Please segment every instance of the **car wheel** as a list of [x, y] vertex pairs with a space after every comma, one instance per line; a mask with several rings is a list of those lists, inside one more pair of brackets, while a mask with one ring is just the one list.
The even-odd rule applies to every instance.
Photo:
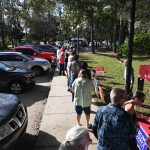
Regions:
[[35, 67], [33, 68], [32, 69], [33, 73], [34, 71], [35, 76], [39, 76], [43, 73], [43, 69], [40, 67]]
[[14, 81], [10, 83], [9, 86], [10, 91], [15, 94], [18, 94], [22, 92], [24, 87], [22, 83], [19, 81]]

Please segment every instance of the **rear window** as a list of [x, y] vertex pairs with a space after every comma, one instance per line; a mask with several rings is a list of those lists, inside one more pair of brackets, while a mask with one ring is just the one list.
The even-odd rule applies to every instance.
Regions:
[[0, 55], [0, 61], [23, 61], [24, 58], [22, 56], [14, 54], [15, 55], [9, 54], [3, 54], [5, 55]]
[[32, 49], [26, 48], [27, 49], [23, 48], [18, 48], [17, 47], [16, 52], [21, 52], [26, 55], [33, 55], [34, 53], [34, 51]]

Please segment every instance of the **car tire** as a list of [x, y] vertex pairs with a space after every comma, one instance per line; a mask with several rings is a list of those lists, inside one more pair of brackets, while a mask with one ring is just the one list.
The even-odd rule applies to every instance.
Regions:
[[34, 72], [35, 76], [39, 76], [43, 73], [43, 69], [40, 67], [33, 67], [32, 70]]
[[18, 94], [22, 92], [24, 88], [24, 86], [22, 82], [18, 81], [14, 81], [9, 84], [9, 88], [10, 92], [15, 93], [13, 94]]

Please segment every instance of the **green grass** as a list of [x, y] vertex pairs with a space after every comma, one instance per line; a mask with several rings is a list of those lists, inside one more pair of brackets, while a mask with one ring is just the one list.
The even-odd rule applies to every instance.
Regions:
[[[94, 68], [99, 66], [103, 66], [105, 71], [104, 77], [101, 77], [98, 79], [106, 91], [106, 96], [108, 100], [109, 98], [109, 93], [112, 88], [115, 87], [125, 88], [125, 83], [123, 75], [124, 73], [124, 66], [116, 59], [114, 54], [109, 52], [108, 53], [104, 53], [98, 52], [94, 54], [92, 53], [81, 53], [80, 56], [80, 60], [82, 61], [86, 61], [88, 64], [89, 68]], [[132, 61], [133, 69], [134, 67], [135, 82], [133, 90], [135, 91], [137, 88], [137, 82], [139, 70], [139, 66], [145, 64], [149, 64], [150, 66], [150, 57], [134, 56]], [[138, 107], [138, 111], [146, 114], [150, 114], [149, 107], [150, 109], [150, 83], [146, 82], [145, 81], [145, 85], [144, 92], [146, 93], [147, 97], [145, 101], [144, 105], [139, 108]]]

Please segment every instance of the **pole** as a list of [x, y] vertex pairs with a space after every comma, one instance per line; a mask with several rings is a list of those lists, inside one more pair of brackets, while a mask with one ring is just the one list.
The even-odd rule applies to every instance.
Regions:
[[131, 83], [130, 79], [131, 75], [132, 59], [133, 47], [133, 43], [134, 31], [135, 15], [136, 4], [136, 0], [131, 0], [131, 9], [130, 18], [131, 16], [130, 31], [128, 45], [128, 52], [127, 57], [128, 61], [127, 66], [126, 83], [126, 87], [125, 87], [127, 91], [128, 95], [130, 92], [130, 87]]

